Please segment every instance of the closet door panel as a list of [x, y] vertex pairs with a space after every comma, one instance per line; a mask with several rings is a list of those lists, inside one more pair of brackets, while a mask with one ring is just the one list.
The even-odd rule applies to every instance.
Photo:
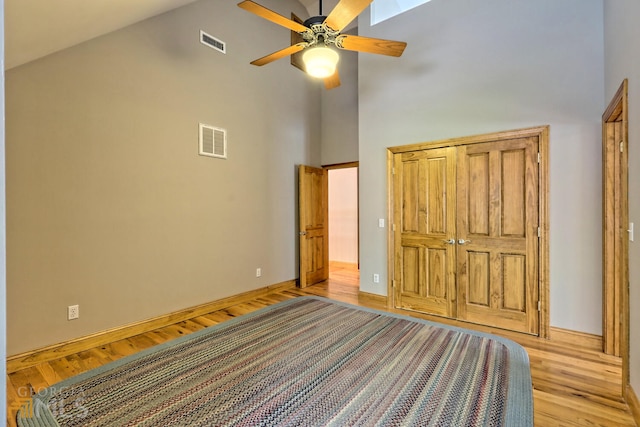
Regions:
[[520, 138], [458, 147], [457, 160], [457, 313], [459, 319], [482, 324], [534, 334], [538, 333], [538, 275], [536, 259], [538, 255], [537, 138]]
[[464, 183], [467, 187], [467, 193], [474, 196], [467, 199], [469, 213], [467, 220], [468, 227], [471, 234], [488, 236], [490, 233], [490, 224], [489, 220], [491, 200], [491, 194], [487, 191], [489, 188], [489, 157], [487, 153], [480, 153], [475, 155], [470, 155], [468, 159], [468, 180]]
[[394, 278], [396, 285], [394, 289], [395, 307], [445, 316], [455, 316], [455, 224], [455, 148], [444, 148], [397, 154], [394, 158], [394, 217], [401, 219], [400, 223], [395, 225], [400, 230], [394, 234], [396, 253]]
[[466, 253], [467, 258], [466, 263], [469, 269], [467, 294], [469, 303], [481, 306], [490, 307], [491, 294], [490, 281], [490, 252], [480, 252], [470, 251]]
[[504, 236], [526, 237], [526, 196], [525, 192], [526, 178], [525, 168], [526, 154], [524, 150], [513, 150], [501, 152], [501, 197], [500, 204], [502, 212], [500, 217], [501, 221], [501, 235]]

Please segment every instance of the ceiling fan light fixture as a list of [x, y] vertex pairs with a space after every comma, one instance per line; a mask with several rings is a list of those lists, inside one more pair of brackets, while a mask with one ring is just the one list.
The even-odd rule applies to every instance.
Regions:
[[336, 70], [336, 66], [339, 60], [339, 54], [334, 50], [325, 46], [320, 46], [307, 49], [303, 54], [302, 59], [305, 65], [306, 72], [313, 77], [322, 78], [328, 77], [334, 74]]

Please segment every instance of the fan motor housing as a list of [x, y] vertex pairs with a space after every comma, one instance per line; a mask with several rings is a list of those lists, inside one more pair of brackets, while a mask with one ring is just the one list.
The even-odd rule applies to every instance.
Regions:
[[308, 47], [318, 44], [322, 44], [326, 45], [335, 44], [336, 37], [340, 34], [332, 29], [325, 24], [326, 16], [321, 15], [308, 18], [303, 24], [306, 27], [310, 30], [301, 34], [304, 40], [308, 43]]
[[323, 24], [326, 19], [326, 16], [314, 16], [309, 18], [303, 22], [303, 25], [311, 29], [312, 29], [314, 25], [319, 25]]

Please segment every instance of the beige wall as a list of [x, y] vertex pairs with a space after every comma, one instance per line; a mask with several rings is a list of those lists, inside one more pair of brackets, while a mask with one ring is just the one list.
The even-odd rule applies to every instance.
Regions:
[[[338, 66], [341, 82], [341, 86], [335, 89], [322, 91], [320, 107], [321, 125], [320, 133], [321, 137], [321, 155], [322, 165], [331, 165], [358, 161], [358, 53], [349, 51], [342, 51]], [[352, 34], [357, 32], [357, 28], [346, 32]]]
[[[9, 355], [70, 339], [297, 277], [296, 168], [299, 163], [320, 165], [319, 126], [319, 94], [322, 87], [284, 60], [260, 68], [249, 65], [250, 61], [288, 45], [289, 31], [239, 9], [234, 2], [204, 0], [8, 71], [6, 76], [7, 186], [7, 351]], [[228, 161], [198, 156], [198, 122], [228, 129]], [[227, 42], [227, 55], [221, 54], [198, 43], [200, 29]], [[274, 0], [261, 3], [281, 13], [305, 14], [299, 2]], [[80, 304], [80, 320], [66, 321], [66, 307]], [[262, 268], [262, 277], [255, 278], [256, 267]], [[253, 36], [239, 28], [252, 28]]]

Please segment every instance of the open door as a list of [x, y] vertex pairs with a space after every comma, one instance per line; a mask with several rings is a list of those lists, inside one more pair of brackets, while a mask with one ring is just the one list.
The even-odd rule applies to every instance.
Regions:
[[300, 245], [300, 287], [303, 288], [328, 279], [329, 275], [328, 244], [328, 174], [326, 169], [300, 165], [299, 170], [299, 219], [300, 229], [299, 233]]
[[628, 152], [629, 148], [628, 131], [628, 81], [625, 79], [610, 103], [602, 118], [603, 140], [603, 348], [604, 352], [622, 358], [623, 392], [629, 380], [629, 345], [628, 341], [629, 319], [629, 279], [628, 266], [629, 258], [628, 175]]

